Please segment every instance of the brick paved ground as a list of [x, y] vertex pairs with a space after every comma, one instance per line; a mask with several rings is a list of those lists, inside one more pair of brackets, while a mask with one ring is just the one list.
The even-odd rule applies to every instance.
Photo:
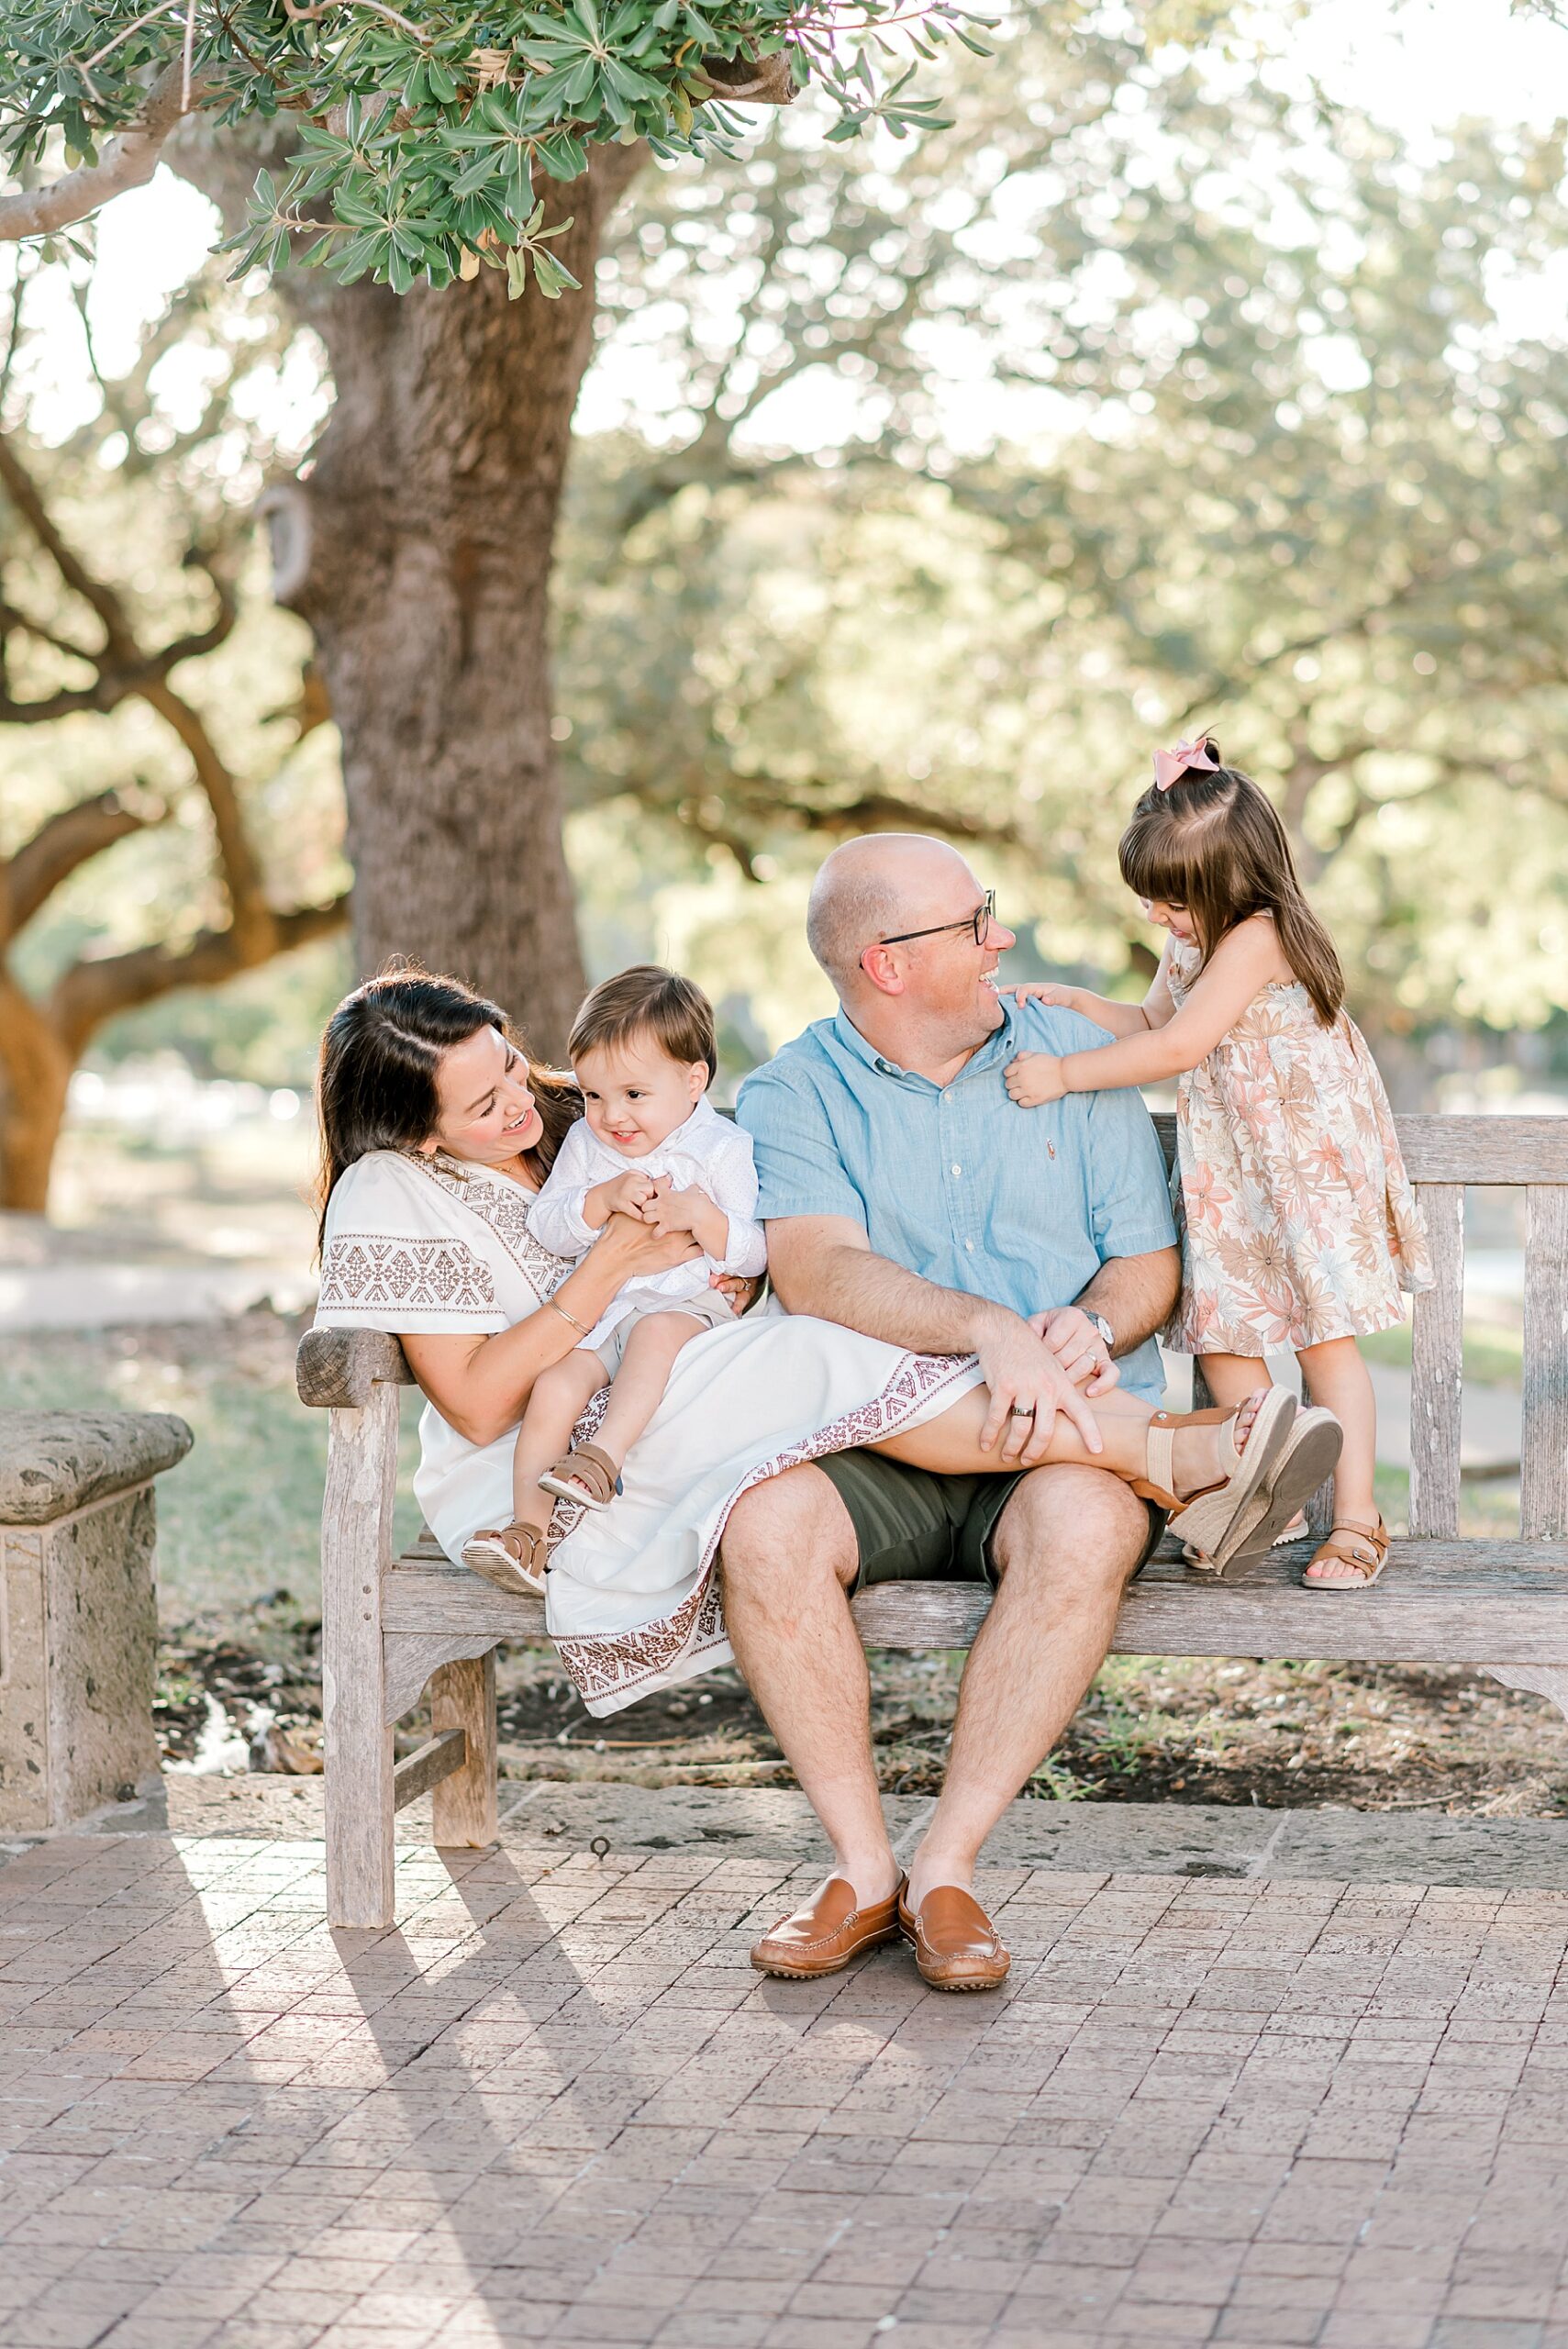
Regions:
[[0, 1876], [0, 2343], [17, 2349], [464, 2349], [528, 2340], [667, 2349], [1003, 2349], [1318, 2343], [1325, 2349], [1567, 2349], [1568, 1893], [1271, 1878], [1222, 1882], [1010, 1867], [987, 1883], [1017, 1958], [1008, 1991], [992, 1998], [940, 1998], [892, 1951], [823, 1986], [765, 1984], [745, 1964], [748, 1943], [810, 1873], [799, 1860], [714, 1845], [593, 1855], [518, 1819], [491, 1855], [401, 1848], [399, 1925], [383, 1935], [328, 1933], [318, 1842], [216, 1834], [64, 1836], [17, 1853]]

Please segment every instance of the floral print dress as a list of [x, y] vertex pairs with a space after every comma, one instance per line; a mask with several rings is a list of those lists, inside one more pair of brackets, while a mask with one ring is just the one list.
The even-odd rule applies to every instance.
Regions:
[[[1184, 1250], [1183, 1295], [1164, 1341], [1174, 1352], [1255, 1356], [1373, 1332], [1403, 1321], [1402, 1293], [1433, 1286], [1421, 1213], [1401, 1156], [1386, 1092], [1364, 1040], [1344, 1011], [1326, 1029], [1300, 982], [1273, 982], [1262, 989], [1206, 1060], [1180, 1079], [1173, 1191]], [[1168, 971], [1172, 996], [1179, 1008], [1199, 974], [1198, 949], [1177, 947]]]

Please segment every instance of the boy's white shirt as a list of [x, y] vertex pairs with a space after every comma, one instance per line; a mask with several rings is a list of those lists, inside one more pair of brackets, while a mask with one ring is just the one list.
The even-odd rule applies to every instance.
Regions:
[[596, 1326], [593, 1338], [603, 1338], [634, 1307], [706, 1293], [713, 1272], [755, 1278], [766, 1269], [764, 1229], [755, 1217], [759, 1190], [750, 1134], [717, 1113], [705, 1098], [673, 1133], [647, 1152], [632, 1157], [613, 1150], [580, 1118], [567, 1132], [550, 1174], [529, 1208], [528, 1230], [542, 1246], [562, 1256], [581, 1256], [600, 1235], [582, 1216], [587, 1191], [630, 1170], [670, 1179], [674, 1189], [699, 1188], [728, 1218], [727, 1247], [722, 1258], [708, 1256], [626, 1283]]

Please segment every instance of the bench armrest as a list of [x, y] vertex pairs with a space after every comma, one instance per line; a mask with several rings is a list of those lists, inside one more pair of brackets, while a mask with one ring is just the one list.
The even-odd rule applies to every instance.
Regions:
[[296, 1386], [301, 1401], [310, 1408], [362, 1408], [369, 1402], [372, 1384], [414, 1385], [399, 1338], [393, 1334], [371, 1330], [311, 1330], [303, 1334], [296, 1354]]

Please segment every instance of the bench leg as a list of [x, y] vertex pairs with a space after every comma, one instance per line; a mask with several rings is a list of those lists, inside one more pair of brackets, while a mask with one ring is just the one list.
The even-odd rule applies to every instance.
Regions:
[[375, 1929], [389, 1925], [394, 1916], [394, 1737], [385, 1717], [382, 1609], [382, 1581], [390, 1564], [398, 1425], [398, 1388], [378, 1382], [363, 1408], [332, 1409], [322, 1543], [322, 1634], [328, 1916], [332, 1926]]
[[375, 1929], [391, 1924], [394, 1915], [394, 1731], [379, 1720], [379, 1687], [364, 1704], [345, 1705], [340, 1690], [330, 1729], [325, 1779], [328, 1917], [332, 1927]]
[[489, 1845], [498, 1839], [495, 1649], [479, 1657], [449, 1663], [439, 1667], [430, 1680], [432, 1728], [437, 1734], [452, 1728], [462, 1728], [467, 1735], [467, 1759], [463, 1767], [440, 1781], [432, 1790], [432, 1839], [438, 1847]]

